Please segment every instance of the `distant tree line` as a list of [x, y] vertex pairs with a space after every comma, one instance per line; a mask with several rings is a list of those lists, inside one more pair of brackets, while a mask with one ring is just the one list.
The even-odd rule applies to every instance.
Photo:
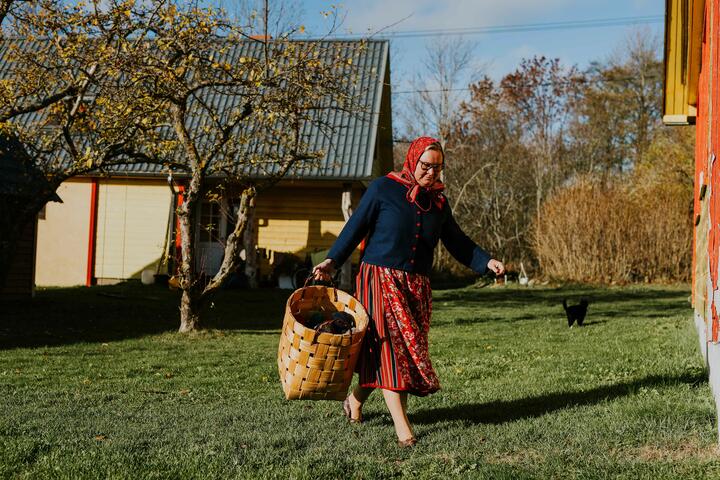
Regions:
[[[593, 63], [584, 71], [562, 65], [559, 60], [536, 56], [522, 61], [516, 70], [495, 81], [485, 76], [469, 84], [469, 97], [452, 108], [443, 103], [443, 114], [433, 116], [427, 87], [406, 105], [415, 123], [407, 122], [407, 137], [424, 131], [440, 136], [445, 144], [449, 164], [444, 173], [449, 201], [460, 224], [480, 245], [502, 257], [515, 270], [521, 263], [536, 276], [564, 280], [598, 282], [688, 281], [691, 267], [694, 129], [670, 128], [662, 126], [662, 65], [656, 42], [647, 32], [636, 32], [606, 61]], [[454, 90], [459, 74], [469, 64], [462, 64], [449, 76], [447, 65], [439, 65], [446, 79], [432, 84], [440, 90]], [[436, 262], [436, 269], [460, 273], [463, 269], [443, 251]], [[431, 73], [438, 62], [425, 65]], [[399, 159], [404, 152], [401, 145], [396, 149]], [[427, 58], [434, 58], [432, 47]]]

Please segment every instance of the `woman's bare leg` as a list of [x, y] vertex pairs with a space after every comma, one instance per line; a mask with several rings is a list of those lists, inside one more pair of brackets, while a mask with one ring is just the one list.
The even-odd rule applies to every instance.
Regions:
[[348, 397], [351, 410], [351, 415], [353, 419], [362, 419], [362, 408], [364, 403], [375, 388], [362, 387], [358, 384]]
[[399, 441], [404, 441], [414, 437], [414, 435], [407, 416], [407, 392], [398, 392], [386, 389], [383, 389], [382, 392], [387, 406], [391, 414], [398, 439]]

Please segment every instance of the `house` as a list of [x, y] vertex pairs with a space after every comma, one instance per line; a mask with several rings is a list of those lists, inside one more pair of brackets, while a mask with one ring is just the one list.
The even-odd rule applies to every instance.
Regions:
[[[23, 155], [26, 155], [21, 145], [4, 135], [0, 135], [0, 213], [0, 227], [4, 233], [0, 242], [11, 242], [15, 233], [19, 235], [14, 248], [10, 247], [13, 254], [7, 265], [1, 266], [8, 269], [4, 284], [0, 283], [0, 299], [33, 297], [35, 280], [36, 232], [36, 223], [32, 221], [26, 223], [19, 232], [12, 232], [13, 229], [18, 227], [15, 213], [20, 212], [27, 199], [38, 191], [48, 187], [47, 182], [42, 174], [34, 169], [30, 161], [24, 161]], [[51, 199], [56, 202], [62, 202], [56, 194]], [[4, 244], [0, 248], [7, 248]]]
[[693, 264], [692, 303], [701, 351], [709, 370], [710, 382], [719, 412], [720, 405], [720, 195], [720, 91], [720, 0], [666, 0], [664, 112], [663, 121], [668, 125], [695, 125], [696, 136], [695, 163], [694, 213], [695, 217]]
[[[167, 180], [167, 172], [158, 166], [144, 164], [120, 167], [109, 177], [86, 176], [65, 181], [57, 191], [64, 201], [63, 205], [48, 205], [44, 219], [38, 220], [37, 239], [36, 283], [40, 286], [59, 286], [105, 284], [141, 277], [143, 272], [166, 273], [168, 268], [167, 257], [172, 258], [177, 250], [175, 207], [182, 201], [183, 177], [176, 175], [171, 186]], [[341, 230], [353, 204], [358, 201], [367, 183], [392, 169], [392, 134], [390, 92], [389, 49], [388, 41], [367, 41], [357, 64], [362, 73], [358, 95], [368, 114], [354, 115], [342, 112], [328, 112], [328, 120], [336, 127], [330, 137], [314, 131], [306, 132], [313, 150], [323, 150], [327, 153], [319, 164], [289, 174], [275, 186], [257, 197], [253, 229], [255, 236], [248, 241], [256, 244], [266, 262], [261, 265], [261, 274], [268, 275], [271, 263], [278, 263], [281, 253], [290, 253], [304, 259], [309, 253], [328, 249]], [[223, 254], [223, 242], [230, 229], [232, 198], [224, 198], [219, 202], [207, 202], [200, 205], [200, 226], [197, 230], [198, 249], [197, 266], [210, 276], [218, 270]], [[262, 43], [246, 42], [241, 48], [257, 48], [260, 56]], [[351, 46], [352, 41], [339, 41]]]

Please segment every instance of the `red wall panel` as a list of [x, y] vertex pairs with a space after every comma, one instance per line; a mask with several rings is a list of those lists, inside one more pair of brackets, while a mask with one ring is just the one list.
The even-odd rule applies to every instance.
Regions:
[[[720, 97], [718, 93], [720, 85], [720, 79], [718, 75], [720, 60], [720, 46], [718, 40], [718, 35], [720, 31], [720, 17], [719, 13], [720, 0], [713, 0], [709, 3], [711, 16], [708, 43], [710, 51], [709, 86], [710, 110], [708, 117], [709, 141], [706, 158], [710, 158], [712, 173], [713, 193], [711, 206], [720, 205], [720, 159], [717, 159], [717, 149], [719, 144], [718, 113], [720, 106]], [[720, 227], [718, 223], [720, 219], [720, 209], [715, 207], [715, 215], [711, 214], [712, 237], [713, 241], [709, 245], [710, 250], [709, 254], [712, 260], [710, 274], [712, 281], [713, 291], [718, 290], [718, 249], [720, 245]], [[719, 325], [718, 310], [720, 306], [713, 304], [712, 313], [711, 342], [718, 342], [718, 329]]]
[[[706, 3], [706, 41], [703, 47], [703, 71], [699, 86], [699, 97], [705, 100], [703, 107], [698, 113], [698, 121], [696, 161], [699, 165], [709, 163], [709, 167], [711, 194], [709, 207], [710, 211], [710, 226], [708, 241], [709, 273], [713, 292], [718, 291], [718, 251], [720, 244], [720, 161], [717, 157], [720, 142], [720, 127], [718, 123], [718, 113], [720, 109], [720, 75], [718, 75], [720, 62], [720, 44], [718, 40], [720, 31], [720, 0], [711, 0]], [[718, 342], [719, 324], [718, 313], [720, 306], [715, 303], [715, 294], [711, 300], [711, 333], [709, 341]]]
[[[701, 233], [705, 235], [704, 228], [708, 220], [702, 217], [702, 209], [700, 192], [703, 185], [708, 185], [707, 152], [708, 91], [709, 65], [709, 49], [705, 47], [707, 43], [708, 31], [706, 28], [703, 39], [702, 58], [698, 82], [696, 134], [694, 208], [695, 217], [700, 217], [700, 221], [705, 223], [701, 226]], [[705, 255], [697, 255], [700, 247], [707, 249], [706, 238], [698, 238], [698, 228], [695, 228], [693, 242], [693, 267], [698, 262], [707, 262]], [[699, 292], [706, 292], [706, 278], [697, 278], [696, 273], [704, 271], [694, 267], [692, 281], [693, 303], [700, 306], [705, 302], [697, 302], [695, 296]], [[709, 22], [709, 7], [705, 12], [705, 23]], [[707, 189], [705, 195], [711, 194]], [[703, 293], [701, 298], [705, 298], [705, 294]]]

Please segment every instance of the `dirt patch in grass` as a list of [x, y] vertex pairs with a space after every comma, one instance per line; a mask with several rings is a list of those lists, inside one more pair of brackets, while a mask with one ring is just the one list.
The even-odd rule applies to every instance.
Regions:
[[489, 464], [518, 465], [526, 465], [532, 463], [540, 463], [545, 457], [535, 450], [525, 450], [519, 451], [502, 453], [490, 454], [485, 457], [483, 461]]
[[636, 450], [636, 457], [645, 462], [697, 460], [702, 462], [720, 460], [720, 447], [717, 445], [699, 445], [697, 441], [690, 441], [690, 442], [678, 445], [645, 445]]

